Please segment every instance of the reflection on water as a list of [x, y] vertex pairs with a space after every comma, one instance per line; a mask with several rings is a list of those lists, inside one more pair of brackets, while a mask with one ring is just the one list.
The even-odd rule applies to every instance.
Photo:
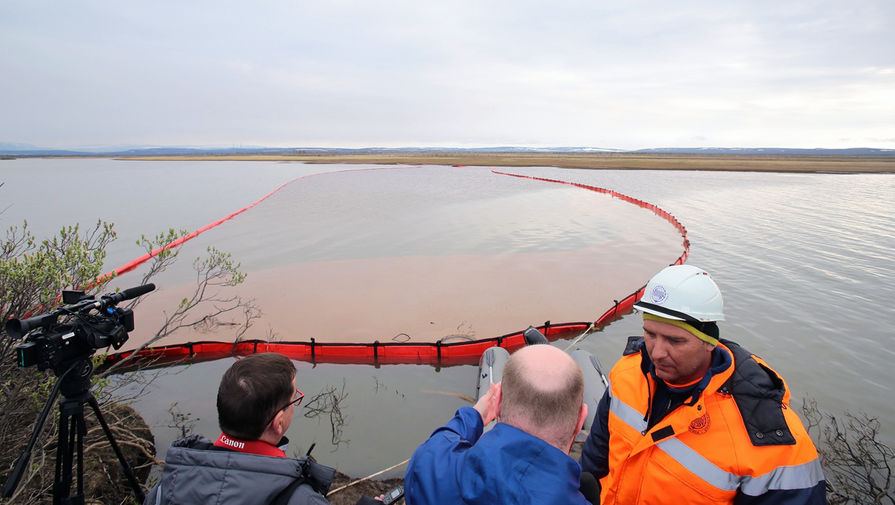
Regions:
[[[864, 411], [880, 419], [882, 438], [895, 442], [895, 409], [889, 389], [891, 363], [895, 360], [895, 308], [891, 302], [895, 297], [895, 176], [883, 175], [790, 174], [565, 170], [549, 168], [525, 168], [512, 171], [610, 188], [659, 205], [677, 217], [688, 229], [692, 247], [688, 262], [710, 270], [725, 296], [727, 320], [721, 325], [722, 334], [767, 359], [786, 379], [797, 407], [806, 396], [816, 398], [820, 407], [834, 412]], [[330, 417], [297, 418], [289, 434], [293, 453], [302, 455], [313, 442], [318, 459], [354, 475], [366, 475], [409, 457], [413, 449], [465, 402], [459, 398], [429, 391], [472, 394], [476, 380], [473, 367], [322, 365], [299, 363], [299, 383], [307, 395], [345, 386], [345, 398], [339, 403], [343, 424], [342, 445], [334, 445]], [[165, 428], [168, 405], [176, 400], [200, 418], [195, 429], [213, 437], [217, 432], [214, 398], [219, 378], [231, 359], [173, 369], [138, 406], [155, 429], [162, 451], [176, 434]], [[628, 316], [584, 340], [581, 346], [598, 354], [606, 366], [617, 360], [627, 335], [641, 332], [637, 316]], [[197, 212], [206, 214], [191, 230], [233, 210], [246, 200], [237, 191], [221, 187], [216, 198], [198, 195]], [[272, 164], [246, 185], [273, 187], [299, 174], [345, 168]], [[102, 209], [135, 209], [141, 194], [114, 190], [107, 201], [96, 204], [89, 217], [106, 216]], [[471, 199], [454, 209], [460, 223], [473, 221], [478, 201]], [[514, 209], [540, 197], [528, 193], [525, 198], [510, 198]], [[132, 170], [125, 164], [109, 162], [109, 173]], [[166, 164], [141, 164], [139, 169], [169, 171]], [[7, 185], [0, 196], [11, 198], [23, 193]], [[159, 207], [159, 212], [171, 218], [185, 213]], [[519, 243], [537, 243], [538, 233], [531, 233]], [[566, 214], [561, 221], [586, 227]], [[479, 232], [483, 236], [506, 230], [492, 229]], [[323, 220], [327, 198], [318, 205]], [[372, 197], [364, 209], [368, 213], [376, 199]], [[405, 247], [420, 247], [407, 238]], [[314, 246], [326, 250], [326, 239]], [[363, 237], [376, 243], [374, 234]], [[435, 244], [439, 236], [428, 236]]]

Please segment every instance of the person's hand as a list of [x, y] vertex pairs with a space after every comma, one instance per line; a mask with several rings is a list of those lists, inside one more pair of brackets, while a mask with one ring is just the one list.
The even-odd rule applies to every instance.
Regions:
[[492, 383], [488, 391], [478, 400], [474, 406], [475, 410], [479, 413], [483, 420], [483, 424], [487, 426], [492, 421], [498, 417], [499, 413], [499, 402], [501, 387], [501, 383], [496, 384]]

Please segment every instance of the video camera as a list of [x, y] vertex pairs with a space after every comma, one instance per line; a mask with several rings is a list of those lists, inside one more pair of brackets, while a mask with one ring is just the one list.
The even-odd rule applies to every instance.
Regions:
[[[133, 310], [115, 308], [119, 302], [135, 298], [156, 289], [154, 284], [146, 284], [97, 298], [82, 291], [63, 291], [62, 298], [64, 305], [56, 310], [30, 318], [8, 320], [5, 326], [7, 334], [14, 339], [24, 338], [25, 342], [16, 347], [18, 364], [23, 367], [37, 365], [39, 370], [52, 369], [58, 378], [40, 414], [27, 446], [19, 458], [3, 490], [3, 497], [10, 499], [24, 474], [40, 433], [49, 413], [51, 405], [60, 393], [56, 467], [53, 491], [54, 503], [83, 503], [84, 438], [87, 432], [83, 406], [90, 405], [120, 463], [121, 467], [131, 486], [138, 504], [144, 500], [143, 492], [101, 412], [97, 401], [90, 391], [93, 364], [90, 359], [97, 349], [110, 346], [118, 349], [128, 340], [128, 332], [134, 329]], [[77, 495], [71, 495], [73, 463], [77, 463]]]
[[120, 302], [138, 297], [155, 289], [155, 284], [146, 284], [96, 298], [92, 295], [85, 295], [83, 291], [63, 291], [62, 296], [65, 305], [53, 311], [26, 319], [9, 319], [5, 326], [8, 335], [16, 340], [25, 337], [25, 342], [16, 347], [18, 364], [23, 367], [37, 365], [39, 370], [53, 369], [58, 377], [72, 362], [88, 358], [98, 349], [111, 346], [117, 350], [128, 340], [128, 332], [134, 329], [133, 310], [115, 307]]

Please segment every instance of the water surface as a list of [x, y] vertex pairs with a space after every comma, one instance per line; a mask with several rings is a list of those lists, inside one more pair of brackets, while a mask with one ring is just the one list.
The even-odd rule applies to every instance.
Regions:
[[[880, 418], [883, 439], [895, 440], [893, 396], [888, 385], [895, 352], [895, 307], [889, 302], [895, 298], [895, 217], [895, 176], [863, 175], [570, 170], [536, 167], [511, 171], [609, 188], [660, 205], [686, 225], [692, 245], [689, 263], [709, 270], [724, 292], [727, 318], [720, 332], [768, 360], [786, 379], [797, 407], [805, 397], [816, 398], [821, 407], [834, 412], [861, 411]], [[270, 189], [297, 176], [349, 167], [290, 164], [225, 162], [197, 163], [124, 162], [108, 160], [18, 160], [0, 162], [0, 180], [7, 183], [0, 191], [3, 225], [10, 225], [26, 217], [36, 230], [51, 231], [74, 220], [91, 223], [99, 216], [116, 223], [123, 240], [110, 253], [110, 266], [134, 258], [134, 236], [169, 227], [195, 229], [267, 193]], [[431, 391], [473, 394], [475, 373], [472, 367], [317, 365], [298, 363], [300, 381], [311, 395], [332, 389], [348, 394], [341, 404], [342, 430], [334, 440], [330, 415], [296, 419], [290, 434], [296, 454], [317, 442], [316, 457], [354, 475], [365, 475], [404, 460], [433, 429], [445, 421], [465, 400]], [[549, 217], [552, 228], [543, 234], [492, 228], [471, 233], [478, 245], [488, 248], [491, 235], [522, 247], [549, 248], [564, 243], [565, 251], [596, 246], [625, 224], [606, 219], [579, 224], [576, 211], [543, 205], [539, 198], [557, 188], [517, 188], [507, 193], [505, 209], [488, 208], [510, 220], [518, 208], [533, 208]], [[230, 359], [171, 369], [137, 406], [154, 426], [161, 450], [178, 434], [168, 427], [170, 402], [200, 418], [195, 431], [217, 435], [213, 403], [218, 380]], [[466, 254], [455, 243], [404, 216], [391, 216], [387, 199], [375, 194], [388, 188], [375, 188], [369, 199], [355, 193], [351, 198], [364, 200], [365, 224], [396, 221], [390, 240], [369, 229], [355, 237], [332, 238], [332, 223], [319, 226], [318, 259], [333, 258], [335, 241], [357, 239], [370, 246], [338, 248], [346, 261], [377, 260], [357, 257], [361, 248], [385, 258], [384, 244], [393, 243], [419, 257]], [[627, 316], [581, 343], [610, 365], [621, 352], [627, 335], [640, 333], [637, 316]], [[458, 202], [454, 209], [425, 209], [426, 196], [464, 191], [442, 184], [407, 198], [417, 199], [419, 211], [458, 217], [455, 229], [464, 230], [481, 212], [475, 199]], [[339, 187], [332, 187], [327, 194], [304, 194], [319, 214], [313, 222], [322, 224], [338, 207]], [[247, 267], [295, 264], [289, 255], [275, 259], [269, 247], [261, 253], [251, 246], [239, 250]], [[260, 212], [245, 218], [258, 220], [257, 227], [232, 227], [236, 242], [267, 241], [274, 237], [257, 234], [265, 222]], [[660, 230], [670, 227], [651, 214], [636, 223], [656, 222]], [[563, 282], [569, 285], [593, 281], [582, 276]], [[585, 235], [589, 241], [570, 246], [568, 240]], [[318, 178], [320, 192], [335, 179]], [[256, 229], [240, 239], [238, 229]], [[598, 230], [592, 234], [579, 233], [582, 228]], [[467, 179], [452, 181], [462, 189]], [[389, 216], [374, 220], [379, 211]], [[552, 254], [547, 249], [530, 254]], [[291, 290], [276, 295], [289, 298]], [[516, 225], [527, 226], [529, 217]], [[418, 234], [427, 240], [411, 240]]]

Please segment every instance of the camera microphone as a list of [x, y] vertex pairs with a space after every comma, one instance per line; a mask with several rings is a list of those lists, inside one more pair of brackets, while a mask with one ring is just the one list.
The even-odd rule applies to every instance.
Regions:
[[152, 291], [155, 289], [155, 285], [151, 283], [126, 289], [122, 291], [108, 295], [102, 296], [100, 301], [97, 301], [95, 306], [98, 308], [102, 308], [119, 303], [119, 302], [132, 299]]

